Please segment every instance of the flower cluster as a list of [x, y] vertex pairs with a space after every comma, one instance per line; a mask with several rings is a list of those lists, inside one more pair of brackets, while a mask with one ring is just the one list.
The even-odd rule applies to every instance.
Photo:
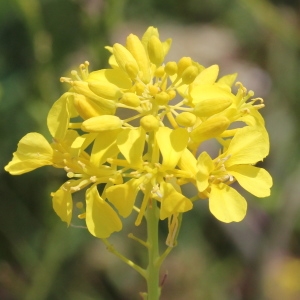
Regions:
[[[269, 151], [269, 141], [263, 118], [258, 110], [264, 106], [262, 98], [253, 98], [253, 91], [248, 92], [239, 81], [233, 93], [232, 88], [237, 74], [227, 75], [218, 79], [219, 67], [215, 65], [206, 68], [188, 57], [175, 61], [164, 62], [171, 45], [171, 39], [161, 42], [157, 28], [149, 27], [141, 39], [131, 33], [127, 38], [125, 46], [117, 43], [107, 49], [112, 54], [109, 60], [110, 68], [88, 73], [89, 62], [80, 65], [80, 72], [72, 71], [72, 78], [62, 77], [61, 81], [70, 85], [70, 89], [54, 103], [48, 114], [47, 124], [53, 139], [50, 144], [40, 133], [30, 133], [21, 139], [12, 160], [4, 169], [12, 174], [18, 175], [46, 165], [64, 169], [68, 179], [58, 190], [52, 193], [53, 207], [58, 216], [69, 225], [72, 219], [73, 204], [72, 195], [80, 190], [85, 190], [85, 200], [77, 206], [83, 211], [78, 217], [85, 220], [89, 232], [96, 237], [105, 238], [122, 229], [122, 219], [136, 212], [135, 224], [140, 225], [148, 206], [158, 203], [160, 220], [168, 219], [170, 233], [175, 231], [180, 214], [192, 209], [194, 200], [208, 198], [210, 211], [219, 220], [225, 222], [240, 221], [244, 218], [247, 207], [246, 199], [232, 186], [235, 182], [257, 197], [269, 196], [272, 180], [267, 170], [253, 166], [265, 158]], [[215, 158], [205, 151], [199, 153], [199, 146], [211, 138], [218, 142], [219, 153]], [[181, 189], [184, 184], [194, 184], [196, 195], [190, 199], [184, 196]]]

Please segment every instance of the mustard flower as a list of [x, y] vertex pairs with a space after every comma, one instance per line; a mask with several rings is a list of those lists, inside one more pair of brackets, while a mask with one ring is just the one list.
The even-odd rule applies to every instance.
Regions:
[[209, 208], [213, 215], [222, 222], [240, 222], [245, 216], [247, 205], [246, 201], [231, 185], [236, 181], [246, 190], [257, 197], [266, 197], [270, 195], [270, 189], [272, 185], [272, 179], [269, 173], [264, 169], [252, 165], [262, 160], [268, 154], [269, 148], [269, 143], [258, 129], [247, 126], [239, 129], [231, 140], [226, 151], [213, 160], [205, 150], [199, 155], [197, 163], [196, 184], [198, 188], [199, 192], [206, 194], [209, 199]]
[[[61, 81], [69, 84], [70, 89], [55, 102], [48, 113], [47, 123], [53, 142], [49, 143], [39, 133], [30, 133], [21, 140], [12, 160], [4, 169], [15, 176], [45, 165], [65, 169], [68, 179], [57, 191], [52, 193], [53, 208], [60, 218], [69, 225], [72, 221], [73, 203], [72, 194], [80, 190], [85, 190], [85, 201], [81, 206], [82, 212], [78, 217], [85, 220], [89, 232], [98, 238], [107, 238], [113, 233], [122, 229], [122, 218], [126, 218], [133, 213], [137, 213], [135, 225], [140, 225], [148, 209], [155, 202], [159, 209], [160, 220], [168, 219], [169, 234], [166, 244], [173, 246], [181, 214], [191, 210], [195, 199], [208, 197], [210, 210], [220, 221], [227, 222], [243, 220], [246, 210], [246, 201], [231, 185], [236, 181], [249, 192], [258, 197], [265, 197], [269, 195], [272, 182], [270, 175], [263, 169], [253, 166], [268, 154], [269, 148], [268, 134], [264, 126], [264, 120], [258, 110], [264, 106], [262, 98], [252, 99], [253, 92], [248, 92], [240, 82], [236, 93], [231, 92], [237, 74], [230, 74], [218, 79], [219, 67], [215, 65], [206, 68], [188, 57], [183, 57], [177, 61], [164, 61], [171, 46], [171, 38], [161, 42], [157, 28], [149, 27], [141, 39], [132, 33], [127, 37], [125, 46], [118, 43], [105, 48], [112, 54], [109, 60], [110, 68], [89, 72], [89, 63], [80, 64], [79, 71], [72, 71], [70, 78], [62, 76]], [[213, 159], [207, 152], [197, 153], [199, 146], [209, 139], [214, 139], [220, 144], [220, 155]], [[181, 185], [192, 183], [198, 188], [198, 195], [192, 199], [183, 195]]]

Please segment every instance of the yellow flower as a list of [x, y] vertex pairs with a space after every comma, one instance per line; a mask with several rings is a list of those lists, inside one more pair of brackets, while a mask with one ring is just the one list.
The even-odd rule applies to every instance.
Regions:
[[[118, 43], [106, 49], [112, 53], [109, 62], [111, 68], [89, 72], [89, 62], [79, 65], [79, 72], [73, 70], [70, 78], [62, 77], [61, 81], [70, 84], [70, 89], [55, 102], [48, 113], [47, 124], [54, 141], [50, 143], [39, 133], [30, 133], [21, 140], [11, 162], [4, 169], [14, 175], [25, 173], [45, 165], [51, 165], [65, 170], [68, 179], [52, 196], [53, 207], [58, 216], [69, 225], [72, 221], [73, 207], [73, 193], [85, 189], [85, 204], [80, 208], [82, 212], [78, 217], [85, 220], [89, 232], [96, 237], [106, 238], [123, 227], [119, 215], [126, 219], [134, 210], [138, 213], [135, 224], [140, 224], [148, 207], [156, 201], [159, 208], [159, 219], [168, 219], [169, 236], [166, 244], [173, 246], [180, 215], [192, 209], [192, 200], [183, 195], [181, 185], [192, 182], [197, 188], [199, 198], [208, 197], [211, 212], [220, 220], [225, 222], [240, 221], [246, 213], [246, 201], [232, 186], [235, 180], [245, 189], [257, 197], [265, 197], [269, 195], [272, 182], [270, 175], [263, 169], [253, 166], [268, 154], [269, 148], [268, 134], [264, 126], [264, 121], [258, 110], [264, 106], [261, 98], [251, 99], [253, 92], [248, 92], [239, 82], [237, 92], [233, 94], [232, 89], [237, 74], [226, 75], [218, 79], [219, 67], [215, 65], [206, 68], [188, 57], [183, 57], [177, 61], [165, 61], [171, 45], [171, 38], [161, 42], [157, 28], [149, 27], [141, 39], [132, 33], [127, 37], [125, 46]], [[217, 158], [213, 159], [204, 151], [196, 158], [200, 145], [211, 139], [216, 139], [223, 151]], [[100, 183], [102, 192], [97, 191]], [[141, 202], [135, 200], [142, 196]]]
[[196, 175], [197, 185], [199, 191], [208, 195], [209, 199], [209, 206], [212, 213], [216, 218], [224, 222], [241, 221], [245, 215], [247, 205], [245, 199], [235, 189], [230, 186], [235, 180], [245, 189], [249, 192], [258, 197], [266, 197], [270, 195], [270, 188], [272, 185], [272, 179], [270, 174], [265, 170], [252, 165], [262, 160], [268, 154], [269, 148], [269, 143], [261, 132], [255, 128], [249, 127], [245, 127], [238, 130], [230, 142], [226, 151], [214, 160], [206, 152], [202, 152], [199, 157], [197, 165], [198, 171]]
[[[185, 129], [179, 128], [175, 130], [165, 127], [160, 127], [156, 133], [155, 138], [155, 144], [153, 148], [152, 157], [146, 157], [147, 161], [142, 159], [145, 147], [146, 133], [142, 128], [124, 130], [117, 136], [117, 145], [126, 161], [118, 160], [110, 160], [111, 164], [118, 164], [137, 171], [131, 173], [134, 178], [122, 184], [112, 186], [107, 189], [105, 193], [108, 199], [118, 210], [123, 217], [127, 217], [131, 212], [134, 206], [135, 200], [140, 189], [145, 195], [136, 224], [138, 225], [151, 198], [154, 198], [161, 202], [160, 213], [160, 218], [163, 219], [170, 217], [175, 213], [179, 213], [187, 211], [192, 208], [192, 203], [189, 199], [182, 195], [179, 185], [171, 179], [177, 177], [185, 176], [187, 174], [175, 168], [188, 142], [188, 133]], [[159, 163], [159, 150], [162, 156], [162, 163]]]
[[13, 175], [19, 175], [24, 173], [29, 172], [37, 168], [47, 165], [53, 165], [52, 157], [53, 159], [53, 149], [47, 141], [41, 134], [37, 133], [27, 133], [19, 142], [17, 151], [13, 153], [13, 159], [5, 167], [6, 171]]

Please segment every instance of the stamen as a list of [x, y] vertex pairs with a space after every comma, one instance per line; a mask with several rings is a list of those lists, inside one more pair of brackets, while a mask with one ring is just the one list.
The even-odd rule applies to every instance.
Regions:
[[97, 177], [95, 176], [91, 176], [90, 179], [90, 181], [94, 183], [95, 181], [96, 183]]
[[168, 218], [168, 224], [169, 232], [166, 241], [166, 245], [170, 247], [174, 247], [176, 243], [175, 239], [176, 237], [178, 226], [178, 214], [173, 214], [172, 216]]

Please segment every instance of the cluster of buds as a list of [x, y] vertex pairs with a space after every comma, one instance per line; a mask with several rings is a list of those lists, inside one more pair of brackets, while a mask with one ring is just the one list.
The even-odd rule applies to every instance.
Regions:
[[[157, 28], [149, 27], [141, 39], [131, 33], [127, 38], [125, 46], [117, 43], [107, 49], [111, 54], [109, 61], [111, 68], [88, 72], [89, 62], [80, 65], [79, 72], [72, 71], [72, 78], [62, 77], [61, 81], [70, 85], [70, 89], [54, 103], [48, 114], [47, 124], [53, 140], [50, 144], [40, 133], [30, 133], [21, 139], [12, 160], [4, 169], [12, 174], [18, 175], [46, 165], [64, 169], [68, 179], [58, 190], [52, 193], [53, 207], [58, 216], [69, 225], [72, 221], [73, 202], [72, 195], [78, 191], [85, 190], [85, 200], [76, 205], [83, 212], [77, 216], [85, 221], [89, 232], [96, 237], [105, 238], [122, 229], [122, 219], [136, 213], [135, 226], [140, 224], [148, 207], [156, 200], [161, 220], [168, 219], [170, 233], [174, 232], [181, 214], [191, 210], [196, 199], [208, 199], [210, 212], [222, 222], [242, 221], [246, 213], [247, 203], [243, 196], [233, 187], [235, 182], [256, 197], [268, 197], [273, 180], [266, 170], [253, 166], [269, 154], [269, 140], [263, 118], [258, 110], [264, 106], [262, 98], [253, 98], [253, 92], [245, 89], [241, 83], [236, 83], [235, 92], [231, 91], [237, 74], [226, 75], [218, 79], [219, 67], [215, 65], [206, 68], [188, 57], [184, 57], [177, 61], [164, 62], [171, 45], [171, 39], [161, 42]], [[206, 151], [199, 153], [199, 146], [212, 138], [218, 143], [219, 154], [214, 158]], [[189, 198], [182, 194], [182, 185], [194, 185], [195, 195]]]

